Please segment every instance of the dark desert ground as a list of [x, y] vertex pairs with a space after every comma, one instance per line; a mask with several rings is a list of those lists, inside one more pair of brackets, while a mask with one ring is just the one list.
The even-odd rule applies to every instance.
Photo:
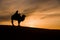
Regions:
[[39, 28], [35, 28], [22, 26], [18, 26], [6, 25], [0, 25], [0, 32], [26, 32], [35, 33], [33, 32], [42, 33], [53, 33], [51, 34], [55, 33], [59, 33], [60, 31], [60, 30], [50, 29]]
[[[24, 38], [27, 39], [28, 36], [28, 39], [32, 39], [33, 38], [35, 39], [36, 37], [39, 37], [39, 39], [41, 39], [44, 38], [47, 39], [47, 38], [50, 38], [51, 39], [54, 38], [55, 39], [56, 37], [59, 37], [60, 34], [60, 30], [53, 30], [53, 29], [51, 30], [50, 29], [43, 29], [43, 28], [31, 28], [31, 27], [23, 27], [23, 26], [0, 25], [0, 33], [3, 33], [2, 35], [0, 34], [1, 37], [2, 37], [2, 40], [4, 37], [5, 39], [21, 39]], [[6, 34], [8, 34], [6, 35]], [[7, 38], [7, 37], [9, 37]], [[20, 38], [20, 37], [22, 37]], [[5, 38], [6, 37], [6, 38]], [[45, 38], [46, 37], [46, 38]]]

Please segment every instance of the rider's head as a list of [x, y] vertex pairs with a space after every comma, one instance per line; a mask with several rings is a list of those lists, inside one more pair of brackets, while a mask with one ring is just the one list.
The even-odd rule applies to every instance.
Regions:
[[16, 12], [18, 13], [18, 9]]
[[15, 14], [18, 14], [18, 10], [17, 10]]

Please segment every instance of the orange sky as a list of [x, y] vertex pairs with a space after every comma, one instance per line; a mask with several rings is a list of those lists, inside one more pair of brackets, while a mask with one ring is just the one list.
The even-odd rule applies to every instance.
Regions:
[[[12, 14], [14, 14], [16, 10], [19, 10], [19, 13], [25, 14], [27, 17], [26, 16], [25, 21], [21, 22], [21, 26], [26, 26], [38, 28], [42, 28], [53, 29], [60, 29], [60, 1], [58, 0], [1, 0], [0, 3], [0, 25], [11, 25], [11, 20], [10, 19]], [[17, 21], [13, 23], [15, 24], [16, 25], [17, 25]]]

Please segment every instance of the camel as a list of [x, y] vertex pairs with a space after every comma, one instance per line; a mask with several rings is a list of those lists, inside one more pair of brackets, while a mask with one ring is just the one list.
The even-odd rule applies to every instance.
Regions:
[[25, 20], [25, 16], [26, 17], [23, 13], [22, 17], [19, 13], [18, 15], [18, 9], [15, 14], [11, 16], [11, 21], [13, 26], [14, 26], [13, 22], [14, 20], [18, 21], [18, 26], [20, 26], [20, 23]]

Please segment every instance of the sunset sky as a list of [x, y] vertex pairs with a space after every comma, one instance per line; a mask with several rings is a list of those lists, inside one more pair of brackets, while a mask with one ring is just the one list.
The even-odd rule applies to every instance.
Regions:
[[[19, 13], [27, 15], [26, 16], [26, 17], [24, 21], [22, 23], [21, 21], [21, 26], [25, 26], [37, 28], [41, 28], [54, 29], [60, 29], [60, 0], [0, 0], [0, 25], [11, 25], [11, 17], [16, 11], [17, 9], [19, 12]], [[14, 24], [17, 25], [17, 21], [15, 21]]]

